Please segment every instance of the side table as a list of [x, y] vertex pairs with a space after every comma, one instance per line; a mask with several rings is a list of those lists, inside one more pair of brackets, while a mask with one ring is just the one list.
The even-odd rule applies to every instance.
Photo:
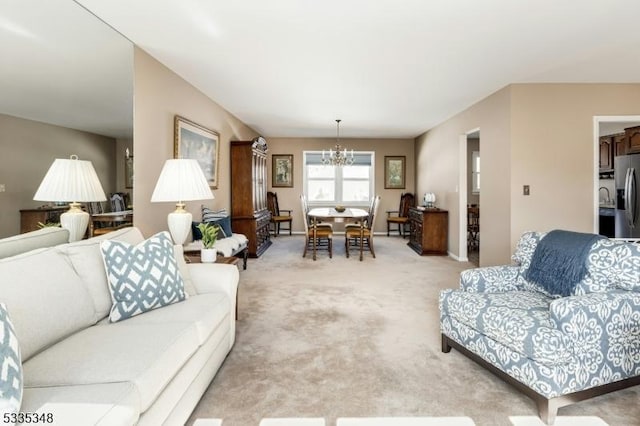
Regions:
[[[196, 251], [185, 251], [184, 255], [186, 263], [201, 263], [200, 250]], [[228, 264], [234, 265], [239, 268], [239, 263], [240, 259], [236, 257], [217, 256], [215, 263]], [[238, 320], [238, 291], [236, 291], [235, 319]]]

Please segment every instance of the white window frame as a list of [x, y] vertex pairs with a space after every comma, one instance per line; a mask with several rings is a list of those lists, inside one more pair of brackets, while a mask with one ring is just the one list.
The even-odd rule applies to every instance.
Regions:
[[473, 151], [472, 154], [472, 194], [480, 194], [480, 151]]
[[[309, 206], [316, 207], [329, 207], [338, 204], [342, 204], [347, 206], [360, 207], [369, 207], [370, 200], [360, 201], [348, 201], [346, 202], [342, 200], [342, 184], [344, 180], [359, 181], [367, 180], [362, 178], [352, 178], [344, 179], [342, 175], [342, 167], [334, 167], [334, 178], [314, 179], [315, 180], [334, 180], [334, 188], [335, 200], [312, 201], [308, 196], [307, 198]], [[354, 155], [371, 155], [371, 165], [369, 169], [369, 198], [375, 197], [375, 151], [354, 151]], [[309, 182], [307, 163], [307, 154], [321, 154], [323, 151], [303, 151], [303, 194], [308, 195], [308, 180]]]

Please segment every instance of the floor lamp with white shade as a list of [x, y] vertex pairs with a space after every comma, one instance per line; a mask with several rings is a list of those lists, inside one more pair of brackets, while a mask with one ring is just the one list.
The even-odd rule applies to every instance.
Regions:
[[69, 202], [70, 209], [60, 216], [60, 222], [62, 227], [69, 230], [69, 242], [81, 240], [85, 235], [89, 219], [89, 214], [80, 208], [82, 202], [91, 202], [106, 201], [106, 197], [91, 161], [79, 160], [75, 154], [68, 159], [55, 159], [41, 183], [33, 199], [38, 201], [59, 202]]
[[151, 198], [151, 202], [176, 202], [176, 210], [168, 215], [168, 224], [171, 235], [176, 244], [183, 244], [187, 237], [191, 228], [192, 214], [185, 210], [184, 201], [215, 199], [200, 165], [195, 159], [171, 159], [166, 161], [164, 165]]

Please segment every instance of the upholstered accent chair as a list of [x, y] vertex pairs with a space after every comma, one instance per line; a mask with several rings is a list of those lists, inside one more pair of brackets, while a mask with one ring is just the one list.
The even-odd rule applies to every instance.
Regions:
[[408, 219], [409, 209], [415, 205], [415, 198], [413, 193], [403, 193], [400, 198], [400, 202], [398, 210], [393, 210], [387, 211], [387, 236], [390, 236], [391, 226], [396, 224], [399, 234], [404, 237], [408, 234], [407, 229], [409, 225], [409, 217]]
[[293, 219], [291, 215], [292, 210], [286, 209], [280, 209], [278, 200], [277, 193], [269, 191], [267, 193], [267, 206], [271, 213], [271, 217], [270, 221], [273, 226], [273, 233], [274, 237], [278, 236], [280, 232], [282, 224], [287, 224], [288, 228], [289, 235], [292, 235], [292, 221]]
[[[362, 231], [364, 247], [368, 249], [371, 253], [373, 258], [375, 258], [375, 252], [373, 242], [374, 225], [377, 214], [378, 207], [380, 203], [380, 196], [374, 196], [369, 213], [369, 215], [366, 220], [366, 225]], [[345, 246], [346, 256], [349, 257], [349, 247], [360, 247], [361, 228], [358, 224], [358, 226], [345, 227]]]
[[528, 280], [527, 275], [537, 245], [545, 237], [545, 233], [527, 232], [521, 237], [513, 257], [515, 264], [472, 269], [461, 272], [459, 289], [442, 290], [439, 301], [443, 353], [455, 348], [519, 389], [537, 402], [540, 416], [548, 424], [553, 424], [558, 408], [598, 395], [640, 384], [640, 245], [601, 238], [588, 248], [586, 263], [587, 272], [566, 297], [559, 296]]

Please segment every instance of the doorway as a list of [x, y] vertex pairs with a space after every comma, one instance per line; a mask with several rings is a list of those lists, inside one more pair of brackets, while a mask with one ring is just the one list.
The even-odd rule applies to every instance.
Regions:
[[466, 142], [467, 146], [466, 155], [467, 159], [466, 163], [467, 185], [467, 227], [466, 231], [467, 241], [467, 255], [470, 262], [479, 267], [480, 251], [480, 188], [481, 184], [480, 153], [480, 131], [476, 130], [467, 134]]
[[[624, 163], [620, 157], [638, 152], [627, 148], [625, 129], [640, 126], [640, 116], [594, 116], [594, 233], [613, 238], [627, 238], [631, 236], [625, 234], [624, 227], [626, 222], [623, 218], [625, 213], [620, 203], [624, 196], [620, 196], [624, 186], [623, 179], [616, 178], [616, 173], [620, 172], [619, 168]], [[616, 157], [620, 166], [616, 167]]]

